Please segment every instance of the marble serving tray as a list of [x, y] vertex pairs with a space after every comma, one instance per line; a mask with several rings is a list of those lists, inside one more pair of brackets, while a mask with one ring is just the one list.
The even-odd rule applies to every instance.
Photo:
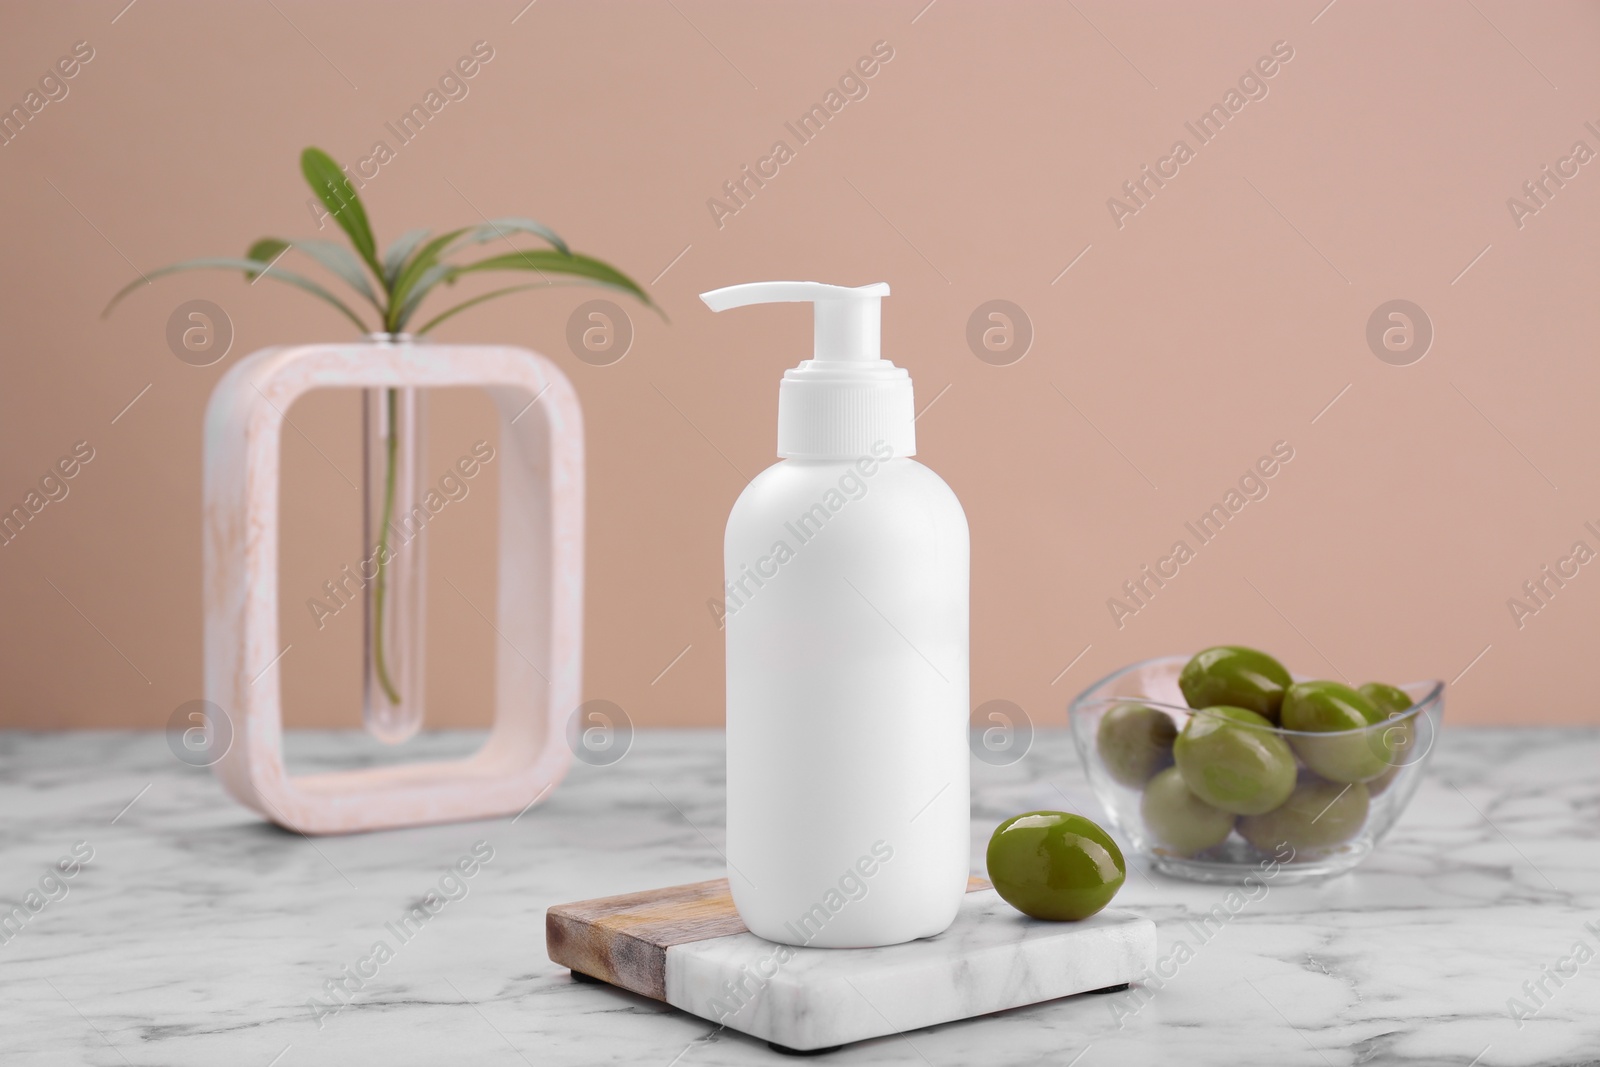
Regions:
[[546, 912], [546, 943], [550, 960], [571, 969], [574, 977], [612, 984], [764, 1040], [781, 1051], [809, 1052], [1081, 993], [1119, 990], [1155, 963], [1155, 923], [1125, 911], [1109, 910], [1077, 923], [1040, 922], [1016, 913], [983, 879], [973, 878], [954, 925], [937, 937], [884, 948], [834, 949], [782, 947], [751, 934], [739, 918], [724, 879], [554, 906]]

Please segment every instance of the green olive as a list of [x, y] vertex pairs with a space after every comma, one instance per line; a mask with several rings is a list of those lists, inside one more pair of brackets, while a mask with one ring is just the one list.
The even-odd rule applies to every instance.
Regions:
[[1168, 715], [1156, 709], [1136, 704], [1120, 704], [1107, 711], [1099, 722], [1096, 735], [1100, 757], [1108, 772], [1117, 782], [1132, 788], [1141, 788], [1155, 774], [1173, 763], [1172, 747], [1178, 730]]
[[1235, 823], [1235, 816], [1210, 805], [1194, 795], [1175, 766], [1156, 774], [1146, 788], [1141, 801], [1141, 815], [1148, 830], [1164, 850], [1182, 856], [1191, 856], [1215, 846], [1227, 838]]
[[1392, 740], [1382, 729], [1367, 729], [1384, 722], [1384, 715], [1371, 700], [1350, 686], [1331, 681], [1311, 681], [1293, 684], [1285, 695], [1282, 711], [1282, 725], [1287, 730], [1334, 735], [1329, 737], [1299, 736], [1291, 739], [1296, 753], [1309, 768], [1326, 779], [1342, 783], [1366, 781], [1380, 776], [1389, 766], [1392, 754], [1389, 745]]
[[1369, 797], [1366, 785], [1331, 782], [1307, 774], [1302, 776], [1288, 800], [1281, 806], [1267, 813], [1242, 818], [1237, 825], [1240, 834], [1261, 852], [1275, 852], [1286, 843], [1299, 854], [1324, 850], [1351, 840], [1360, 832], [1368, 815]]
[[1280, 805], [1293, 791], [1297, 770], [1293, 752], [1267, 719], [1248, 709], [1233, 707], [1213, 707], [1196, 712], [1187, 723], [1174, 745], [1175, 762], [1190, 790], [1203, 801], [1225, 812], [1244, 815], [1264, 813]]
[[1282, 712], [1282, 725], [1286, 730], [1325, 732], [1340, 731], [1360, 728], [1382, 720], [1383, 715], [1372, 701], [1358, 691], [1342, 683], [1329, 681], [1310, 681], [1293, 684], [1285, 695]]
[[[1415, 716], [1392, 722], [1384, 731], [1385, 741], [1390, 752], [1389, 765], [1379, 776], [1366, 783], [1369, 795], [1375, 797], [1385, 791], [1393, 782], [1403, 765], [1402, 761], [1414, 739]], [[1405, 691], [1391, 685], [1373, 682], [1358, 687], [1358, 691], [1369, 699], [1387, 719], [1394, 720], [1412, 707], [1414, 703]]]
[[1079, 815], [1055, 811], [1042, 811], [1020, 814], [1001, 823], [992, 834], [985, 858], [989, 877], [1000, 896], [1019, 911], [1034, 918], [1055, 921], [1082, 920], [1104, 909], [1124, 883], [1126, 875], [1125, 859], [1115, 841], [1095, 823]]
[[1378, 776], [1365, 783], [1369, 796], [1374, 798], [1380, 795], [1390, 787], [1401, 770], [1403, 765], [1399, 764], [1391, 764]]
[[1292, 683], [1291, 675], [1277, 660], [1263, 652], [1243, 646], [1216, 646], [1197, 653], [1180, 672], [1179, 685], [1189, 707], [1197, 709], [1219, 706], [1240, 707], [1255, 712], [1276, 724], [1285, 692]]
[[1382, 716], [1389, 717], [1408, 710], [1414, 703], [1408, 693], [1396, 687], [1382, 683], [1370, 682], [1359, 687], [1357, 691], [1371, 702]]

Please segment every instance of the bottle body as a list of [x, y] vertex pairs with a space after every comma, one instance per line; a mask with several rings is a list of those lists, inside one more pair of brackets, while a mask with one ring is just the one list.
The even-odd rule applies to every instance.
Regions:
[[750, 931], [771, 941], [816, 947], [864, 947], [899, 943], [940, 933], [952, 922], [966, 889], [969, 867], [969, 542], [966, 518], [954, 494], [934, 472], [881, 446], [853, 460], [784, 460], [754, 478], [732, 510], [725, 537], [728, 785], [727, 855], [733, 900]]

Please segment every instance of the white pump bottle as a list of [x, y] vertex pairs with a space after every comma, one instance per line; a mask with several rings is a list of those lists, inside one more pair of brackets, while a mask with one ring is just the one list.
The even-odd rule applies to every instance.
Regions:
[[713, 311], [768, 302], [812, 302], [815, 307], [814, 356], [785, 374], [779, 391], [778, 462], [753, 478], [732, 509], [725, 535], [727, 702], [727, 856], [733, 900], [750, 931], [773, 942], [816, 947], [863, 947], [895, 944], [940, 933], [952, 923], [966, 889], [969, 870], [969, 534], [964, 512], [947, 483], [915, 460], [913, 393], [909, 374], [880, 357], [880, 299], [890, 293], [887, 283], [851, 288], [808, 282], [772, 282], [729, 286], [701, 296]]

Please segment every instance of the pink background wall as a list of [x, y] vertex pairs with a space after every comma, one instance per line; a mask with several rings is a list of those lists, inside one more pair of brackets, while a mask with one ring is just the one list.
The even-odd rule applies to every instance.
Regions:
[[[257, 236], [313, 234], [295, 157], [309, 143], [354, 163], [478, 41], [494, 57], [362, 191], [381, 242], [408, 228], [531, 214], [650, 285], [672, 323], [630, 307], [636, 339], [620, 363], [591, 367], [568, 349], [567, 317], [595, 293], [572, 288], [511, 299], [441, 328], [439, 339], [523, 343], [560, 360], [586, 404], [591, 462], [587, 696], [614, 699], [641, 725], [720, 723], [722, 644], [705, 602], [718, 594], [722, 524], [745, 480], [773, 460], [776, 381], [810, 349], [806, 310], [775, 307], [713, 317], [693, 295], [730, 282], [789, 277], [894, 285], [884, 310], [886, 355], [911, 369], [918, 389], [920, 457], [949, 480], [967, 508], [973, 537], [973, 704], [1004, 698], [1055, 724], [1075, 691], [1128, 660], [1226, 641], [1262, 645], [1308, 675], [1451, 680], [1454, 722], [1590, 722], [1600, 564], [1583, 564], [1541, 609], [1516, 620], [1507, 601], [1581, 542], [1600, 552], [1600, 364], [1595, 357], [1600, 164], [1573, 158], [1600, 150], [1600, 11], [1588, 4], [1307, 2], [1214, 4], [728, 3], [220, 4], [112, 1], [8, 8], [0, 38], [0, 101], [17, 101], [82, 40], [94, 56], [0, 153], [7, 222], [0, 276], [5, 386], [0, 392], [0, 505], [10, 509], [80, 440], [95, 456], [0, 554], [0, 725], [157, 727], [200, 690], [199, 421], [212, 383], [237, 357], [266, 344], [347, 337], [350, 325], [301, 294], [224, 275], [165, 278], [102, 321], [98, 310], [136, 272], [192, 255], [241, 253]], [[282, 585], [290, 725], [355, 723], [360, 622], [352, 610], [317, 628], [299, 604], [359, 553], [357, 405], [330, 393], [291, 411]], [[492, 606], [493, 488], [479, 484], [434, 527], [430, 716], [438, 725], [485, 722], [496, 637], [477, 613]], [[229, 357], [205, 369], [175, 359], [164, 337], [168, 315], [194, 297], [222, 305], [236, 333]], [[1367, 342], [1368, 318], [1395, 298], [1423, 308], [1435, 335], [1423, 358], [1404, 366], [1381, 361]], [[1034, 335], [1024, 359], [1001, 367], [980, 360], [967, 343], [969, 317], [991, 299], [1021, 307]], [[490, 430], [485, 401], [464, 394], [437, 400], [432, 461], [440, 471]], [[1280, 441], [1294, 453], [1208, 545], [1185, 530]], [[876, 47], [891, 56], [809, 144], [785, 130]], [[794, 156], [734, 214], [716, 218], [707, 201], [783, 138]], [[1115, 620], [1107, 602], [1184, 538], [1194, 553], [1138, 611]], [[1187, 126], [1243, 85], [1225, 128], [1204, 144]], [[1142, 205], [1122, 193], [1146, 164], [1170, 175]], [[1546, 166], [1569, 175], [1534, 202], [1522, 191]], [[1271, 77], [1240, 80], [1277, 49]], [[1193, 158], [1162, 164], [1182, 139]]]

